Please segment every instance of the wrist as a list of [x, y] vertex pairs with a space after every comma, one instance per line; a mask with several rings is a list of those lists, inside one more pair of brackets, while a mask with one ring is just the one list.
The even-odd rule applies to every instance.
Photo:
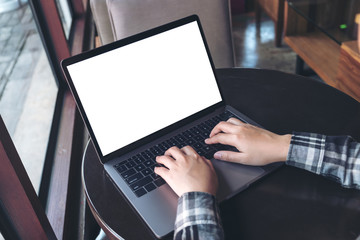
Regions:
[[285, 135], [281, 135], [280, 138], [280, 144], [279, 155], [280, 153], [279, 159], [284, 162], [286, 161], [289, 150], [291, 140], [292, 136], [291, 134], [287, 134]]

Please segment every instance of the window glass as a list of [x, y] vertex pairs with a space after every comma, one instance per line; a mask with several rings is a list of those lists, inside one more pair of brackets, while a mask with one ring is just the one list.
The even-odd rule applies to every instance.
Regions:
[[21, 2], [20, 0], [0, 0], [0, 12], [10, 11], [15, 9], [19, 7]]
[[70, 32], [71, 28], [72, 20], [72, 16], [68, 1], [69, 0], [56, 0], [57, 5], [59, 14], [61, 19], [62, 23], [66, 38], [69, 39]]
[[40, 183], [53, 115], [57, 93], [58, 89], [39, 35], [37, 31], [30, 7], [28, 3], [23, 2], [18, 8], [0, 13], [0, 112], [9, 131], [17, 150], [36, 191], [39, 190]]

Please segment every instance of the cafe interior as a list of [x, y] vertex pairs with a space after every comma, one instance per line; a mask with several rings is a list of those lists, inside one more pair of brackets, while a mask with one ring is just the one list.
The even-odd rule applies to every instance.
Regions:
[[[63, 60], [87, 52], [105, 48], [149, 30], [192, 15], [199, 16], [214, 71], [225, 100], [266, 129], [279, 134], [286, 134], [295, 131], [313, 132], [329, 135], [348, 135], [360, 142], [360, 0], [131, 0], [0, 0], [0, 223], [1, 239], [157, 239], [157, 237], [132, 207], [131, 203], [115, 185], [104, 169], [92, 141], [93, 133], [88, 128], [61, 66]], [[277, 169], [219, 204], [225, 239], [360, 239], [360, 190], [344, 188], [332, 179], [282, 164]], [[139, 70], [148, 63], [139, 56], [137, 60]], [[172, 239], [174, 232], [170, 232], [164, 239]], [[354, 168], [360, 168], [359, 158]]]

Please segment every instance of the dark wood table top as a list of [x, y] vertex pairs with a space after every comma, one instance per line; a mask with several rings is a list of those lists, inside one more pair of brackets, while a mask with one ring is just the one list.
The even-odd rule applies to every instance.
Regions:
[[[227, 239], [354, 239], [360, 234], [360, 191], [342, 188], [339, 184], [307, 171], [284, 165], [277, 170], [227, 201], [223, 202], [220, 206], [223, 225]], [[226, 101], [233, 106], [269, 130], [281, 134], [296, 131], [316, 132], [331, 135], [351, 135], [360, 142], [360, 103], [331, 87], [308, 78], [272, 70], [252, 69], [236, 69], [217, 69], [218, 80]], [[115, 239], [120, 236], [126, 239], [151, 239], [155, 238], [134, 212], [122, 195], [107, 176], [90, 142], [84, 154], [83, 165], [83, 183], [89, 205], [95, 217], [99, 224], [111, 239]]]

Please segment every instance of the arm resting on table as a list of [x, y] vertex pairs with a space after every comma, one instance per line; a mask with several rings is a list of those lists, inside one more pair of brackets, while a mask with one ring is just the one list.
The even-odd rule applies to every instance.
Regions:
[[179, 198], [178, 203], [177, 216], [175, 224], [175, 228], [174, 239], [224, 239], [224, 235], [219, 215], [218, 208], [216, 200], [214, 196], [210, 194], [201, 192], [189, 192], [184, 194]]
[[333, 179], [338, 182], [343, 186], [349, 188], [355, 188], [360, 189], [360, 143], [357, 142], [352, 138], [348, 136], [327, 136], [319, 134], [309, 133], [300, 133], [294, 132], [292, 136], [291, 142], [286, 164], [307, 170], [326, 177]]

